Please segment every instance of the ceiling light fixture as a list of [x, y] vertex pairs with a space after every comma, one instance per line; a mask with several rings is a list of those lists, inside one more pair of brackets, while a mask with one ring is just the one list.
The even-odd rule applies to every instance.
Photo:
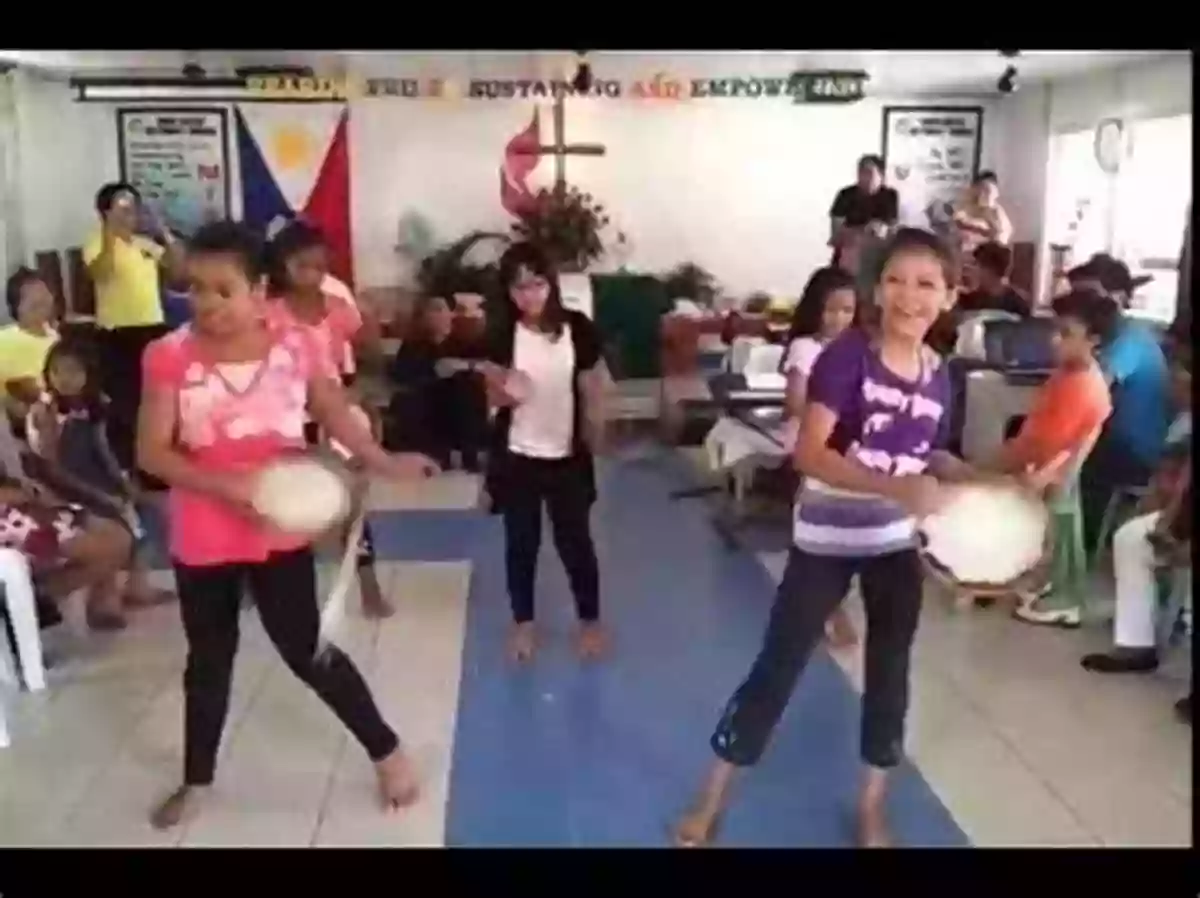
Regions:
[[587, 59], [588, 51], [584, 50], [575, 51], [577, 63], [577, 68], [571, 83], [572, 87], [576, 93], [585, 94], [590, 91], [594, 81], [590, 64]]
[[1002, 74], [997, 83], [997, 90], [1004, 95], [1009, 95], [1016, 92], [1019, 86], [1018, 81], [1019, 73], [1017, 68], [1013, 65], [1009, 65]]

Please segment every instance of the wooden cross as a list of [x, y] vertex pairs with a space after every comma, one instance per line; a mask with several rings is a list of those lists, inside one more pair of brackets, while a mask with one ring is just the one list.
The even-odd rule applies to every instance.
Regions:
[[607, 148], [599, 144], [567, 144], [565, 140], [565, 111], [564, 96], [561, 92], [556, 96], [553, 106], [553, 128], [554, 142], [549, 145], [539, 145], [535, 150], [531, 149], [525, 154], [541, 156], [553, 155], [555, 159], [555, 190], [561, 192], [566, 189], [566, 159], [568, 155], [604, 156]]

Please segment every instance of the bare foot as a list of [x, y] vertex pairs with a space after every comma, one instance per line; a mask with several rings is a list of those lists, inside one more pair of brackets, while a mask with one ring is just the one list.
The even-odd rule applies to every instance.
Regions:
[[207, 787], [185, 786], [180, 787], [152, 811], [150, 818], [151, 825], [157, 830], [167, 830], [195, 817], [203, 803], [208, 791]]
[[533, 621], [514, 624], [509, 641], [509, 655], [512, 660], [518, 662], [527, 662], [533, 657], [535, 650], [535, 635], [533, 623]]
[[381, 802], [386, 812], [391, 812], [408, 807], [415, 803], [419, 796], [419, 783], [412, 765], [402, 747], [397, 747], [393, 753], [375, 765]]
[[592, 621], [581, 623], [577, 646], [580, 657], [585, 660], [593, 660], [602, 656], [607, 648], [607, 634], [599, 622]]
[[833, 648], [840, 649], [847, 649], [858, 645], [858, 635], [849, 614], [840, 606], [827, 620], [825, 626], [826, 639]]
[[708, 847], [715, 836], [719, 823], [718, 817], [704, 810], [694, 810], [687, 813], [677, 824], [674, 830], [673, 839], [675, 847], [684, 848], [699, 848]]
[[859, 848], [889, 848], [894, 846], [891, 833], [886, 821], [886, 816], [881, 808], [872, 809], [859, 807], [857, 824], [858, 828], [857, 839]]

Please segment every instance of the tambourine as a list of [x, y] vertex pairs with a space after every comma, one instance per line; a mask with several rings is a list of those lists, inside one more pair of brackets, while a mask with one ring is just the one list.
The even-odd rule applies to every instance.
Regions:
[[1015, 481], [966, 485], [955, 488], [949, 503], [920, 522], [921, 555], [930, 574], [953, 591], [981, 596], [1011, 594], [1033, 586], [1040, 576], [1052, 547], [1051, 513], [1040, 498]]
[[308, 454], [277, 461], [265, 467], [258, 475], [251, 503], [255, 511], [281, 532], [315, 536], [325, 533], [346, 520], [353, 508], [352, 494], [346, 477], [332, 465]]

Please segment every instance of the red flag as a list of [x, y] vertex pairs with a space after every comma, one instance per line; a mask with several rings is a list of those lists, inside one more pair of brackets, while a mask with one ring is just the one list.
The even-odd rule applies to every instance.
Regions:
[[343, 112], [307, 203], [302, 212], [303, 218], [321, 230], [326, 240], [329, 251], [329, 271], [335, 276], [353, 288], [350, 194], [350, 165], [348, 149], [348, 112]]
[[503, 208], [515, 217], [535, 199], [526, 182], [528, 177], [540, 162], [539, 148], [540, 142], [539, 111], [535, 104], [530, 124], [510, 140], [506, 146], [503, 163], [500, 169], [500, 197]]

